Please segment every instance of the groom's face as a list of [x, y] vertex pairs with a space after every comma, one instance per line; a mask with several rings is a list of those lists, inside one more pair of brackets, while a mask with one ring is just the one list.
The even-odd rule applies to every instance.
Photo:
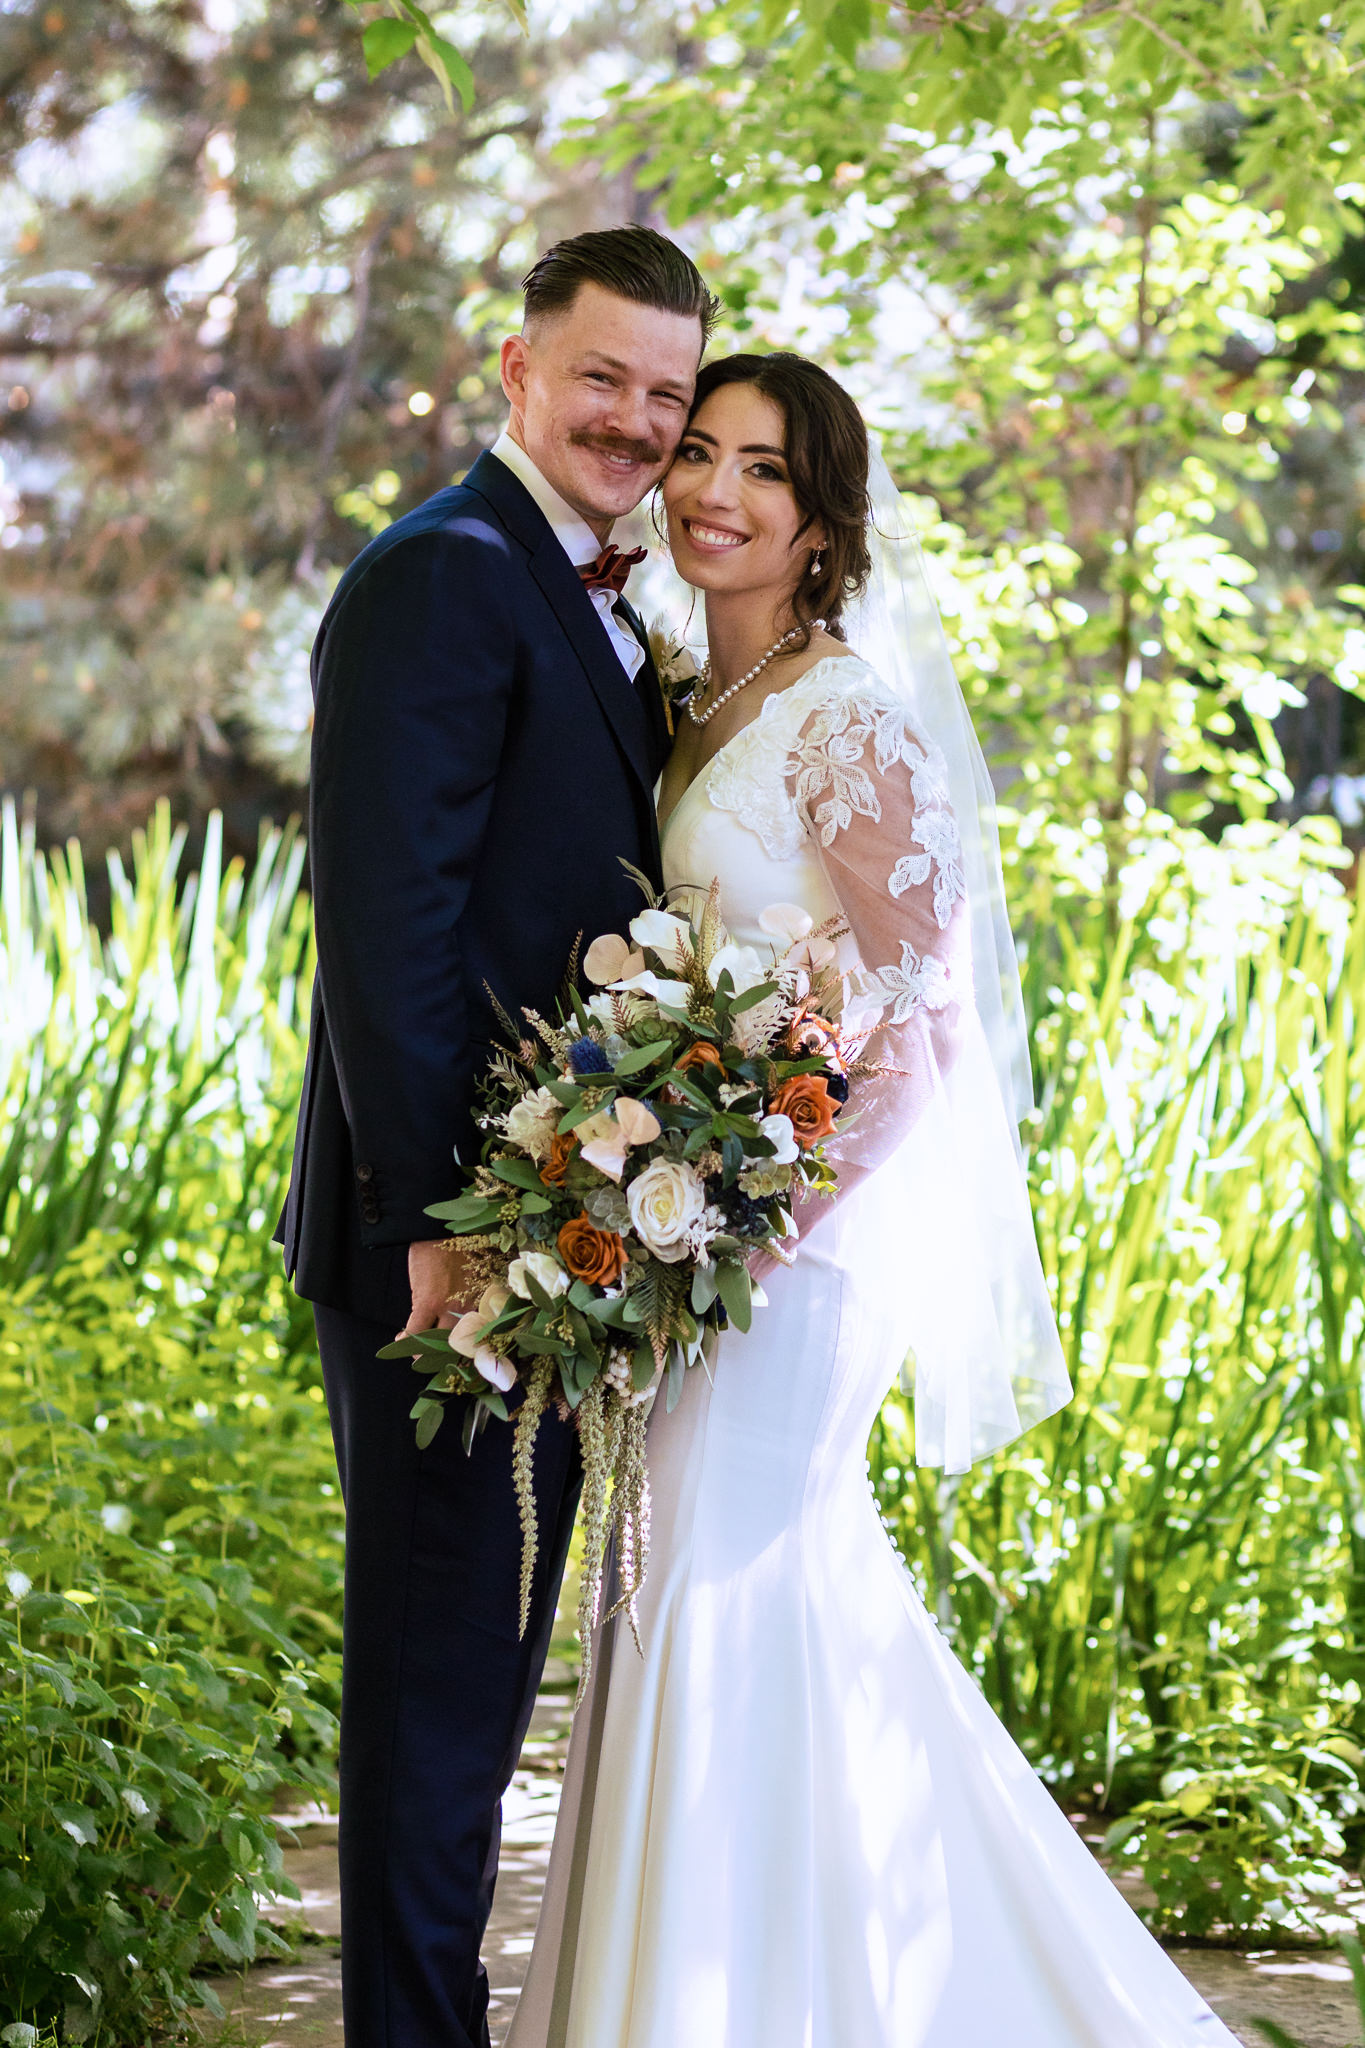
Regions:
[[511, 408], [510, 431], [555, 490], [604, 541], [614, 520], [635, 507], [667, 471], [686, 423], [702, 347], [699, 320], [632, 303], [592, 283], [581, 286], [570, 307], [503, 343], [501, 379]]

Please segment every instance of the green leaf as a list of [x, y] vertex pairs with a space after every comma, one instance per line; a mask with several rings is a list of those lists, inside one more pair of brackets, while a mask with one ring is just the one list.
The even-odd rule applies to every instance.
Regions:
[[450, 1201], [426, 1207], [424, 1213], [447, 1223], [454, 1234], [485, 1230], [498, 1220], [498, 1206], [485, 1197], [471, 1192]]
[[758, 984], [732, 999], [730, 1006], [731, 1015], [737, 1015], [755, 1006], [778, 992], [777, 983], [770, 981]]
[[474, 79], [468, 63], [454, 46], [438, 34], [424, 32], [417, 38], [417, 53], [437, 77], [448, 109], [453, 112], [454, 104], [451, 88], [458, 93], [464, 110], [468, 112], [474, 101]]
[[386, 18], [370, 22], [363, 31], [362, 43], [368, 74], [372, 79], [389, 66], [409, 53], [417, 40], [418, 30], [415, 23]]
[[717, 1265], [717, 1284], [720, 1297], [730, 1321], [741, 1333], [750, 1330], [752, 1318], [752, 1293], [750, 1276], [746, 1265], [731, 1261], [724, 1261]]
[[671, 1041], [650, 1041], [644, 1046], [630, 1048], [615, 1061], [613, 1070], [618, 1076], [632, 1074], [654, 1063], [672, 1050]]
[[694, 1271], [690, 1296], [692, 1309], [699, 1314], [705, 1314], [715, 1300], [718, 1292], [718, 1267], [714, 1264], [707, 1266], [699, 1264]]
[[502, 1158], [490, 1162], [492, 1170], [497, 1177], [512, 1186], [538, 1193], [544, 1193], [544, 1183], [534, 1165], [529, 1161]]
[[445, 1407], [444, 1401], [422, 1397], [418, 1400], [411, 1411], [411, 1416], [416, 1422], [416, 1441], [418, 1449], [425, 1449], [431, 1442], [444, 1419]]

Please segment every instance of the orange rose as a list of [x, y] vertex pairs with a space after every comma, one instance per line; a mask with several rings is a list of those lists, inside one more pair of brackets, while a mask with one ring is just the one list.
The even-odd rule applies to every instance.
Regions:
[[577, 1143], [575, 1133], [563, 1134], [556, 1132], [552, 1138], [548, 1158], [539, 1170], [539, 1176], [546, 1185], [560, 1189], [564, 1187], [567, 1166]]
[[715, 1046], [704, 1040], [696, 1040], [675, 1063], [677, 1072], [686, 1072], [696, 1068], [711, 1066], [723, 1069], [724, 1064], [722, 1056]]
[[813, 1074], [798, 1074], [790, 1077], [780, 1085], [769, 1100], [768, 1113], [786, 1115], [791, 1121], [796, 1142], [804, 1149], [809, 1149], [833, 1132], [838, 1104], [831, 1095], [825, 1077]]
[[619, 1234], [599, 1229], [584, 1212], [562, 1225], [556, 1242], [560, 1256], [568, 1273], [593, 1285], [606, 1287], [619, 1279], [627, 1261], [625, 1245]]

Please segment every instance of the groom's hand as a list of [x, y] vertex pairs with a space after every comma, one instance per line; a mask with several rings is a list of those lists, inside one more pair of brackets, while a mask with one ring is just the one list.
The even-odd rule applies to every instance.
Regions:
[[409, 1246], [408, 1268], [412, 1302], [411, 1312], [402, 1334], [412, 1334], [436, 1327], [451, 1328], [461, 1311], [473, 1305], [473, 1291], [467, 1270], [464, 1248], [447, 1236], [440, 1240], [415, 1242]]

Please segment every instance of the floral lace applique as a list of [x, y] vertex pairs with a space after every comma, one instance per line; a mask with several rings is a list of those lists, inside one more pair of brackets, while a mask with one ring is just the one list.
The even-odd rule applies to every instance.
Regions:
[[941, 1011], [955, 998], [947, 968], [938, 958], [918, 954], [911, 941], [902, 939], [900, 964], [865, 973], [862, 980], [862, 992], [883, 1008], [882, 1022], [893, 1026], [903, 1024], [920, 1007]]
[[826, 848], [858, 815], [880, 823], [883, 808], [875, 784], [863, 761], [870, 736], [877, 775], [883, 778], [900, 762], [909, 770], [914, 812], [911, 839], [925, 851], [900, 857], [888, 878], [888, 889], [895, 899], [934, 876], [934, 913], [940, 929], [947, 930], [956, 903], [966, 892], [959, 831], [949, 803], [946, 773], [940, 754], [911, 735], [902, 706], [851, 693], [825, 704], [800, 733], [783, 769], [788, 779], [794, 775], [793, 799], [797, 809]]

